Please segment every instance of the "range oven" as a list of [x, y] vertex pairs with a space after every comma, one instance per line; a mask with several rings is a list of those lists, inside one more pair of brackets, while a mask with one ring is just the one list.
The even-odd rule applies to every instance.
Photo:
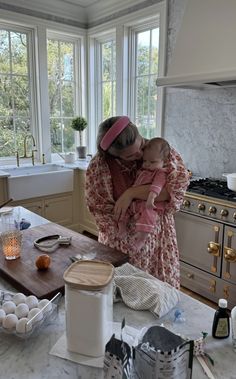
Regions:
[[236, 303], [236, 192], [230, 191], [227, 187], [227, 182], [213, 179], [200, 179], [198, 180], [192, 180], [186, 193], [180, 212], [177, 213], [175, 218], [176, 224], [177, 239], [180, 253], [181, 269], [181, 285], [194, 291], [211, 300], [216, 302], [220, 298], [226, 298], [231, 309]]

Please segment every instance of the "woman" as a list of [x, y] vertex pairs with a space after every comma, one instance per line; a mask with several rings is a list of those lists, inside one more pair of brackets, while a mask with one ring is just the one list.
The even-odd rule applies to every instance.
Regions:
[[130, 263], [177, 288], [180, 286], [179, 254], [177, 246], [174, 218], [174, 213], [179, 210], [184, 194], [189, 182], [188, 173], [179, 154], [172, 147], [167, 165], [167, 181], [166, 188], [161, 192], [155, 201], [166, 201], [165, 212], [159, 215], [157, 220], [159, 227], [149, 234], [144, 247], [140, 250], [135, 247], [135, 220], [131, 219], [127, 226], [127, 232], [120, 237], [118, 231], [118, 223], [124, 216], [128, 207], [134, 199], [146, 200], [149, 192], [149, 185], [131, 187], [134, 182], [136, 174], [142, 163], [142, 150], [146, 142], [139, 134], [137, 127], [126, 116], [110, 117], [100, 124], [97, 140], [98, 151], [91, 161], [86, 173], [86, 200], [88, 208], [95, 218], [99, 231], [99, 242], [128, 254]]

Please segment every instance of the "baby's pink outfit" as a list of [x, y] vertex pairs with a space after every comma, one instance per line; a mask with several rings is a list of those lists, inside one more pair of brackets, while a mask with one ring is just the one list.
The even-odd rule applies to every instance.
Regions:
[[[158, 213], [163, 212], [165, 207], [165, 202], [155, 202], [155, 209], [151, 209], [146, 207], [146, 201], [142, 200], [134, 200], [131, 204], [130, 208], [127, 212], [125, 218], [121, 221], [127, 222], [130, 216], [130, 215], [134, 215], [136, 222], [136, 231], [148, 233], [153, 231], [156, 226], [156, 222]], [[142, 185], [151, 184], [150, 191], [155, 192], [158, 196], [165, 185], [166, 181], [167, 174], [165, 169], [150, 170], [141, 168], [133, 185], [134, 186], [138, 186]]]

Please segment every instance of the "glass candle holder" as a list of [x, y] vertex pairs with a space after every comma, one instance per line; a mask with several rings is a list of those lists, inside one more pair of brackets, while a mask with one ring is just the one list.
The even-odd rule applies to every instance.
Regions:
[[13, 260], [19, 258], [21, 253], [22, 233], [19, 229], [18, 227], [19, 223], [16, 222], [16, 218], [18, 221], [18, 214], [15, 214], [11, 212], [11, 213], [2, 214], [1, 216], [0, 223], [0, 242], [1, 240], [2, 250], [4, 255], [7, 260]]
[[15, 230], [11, 230], [2, 232], [0, 237], [1, 239], [2, 246], [2, 250], [4, 255], [7, 260], [13, 260], [19, 258], [21, 254], [22, 232], [16, 229]]

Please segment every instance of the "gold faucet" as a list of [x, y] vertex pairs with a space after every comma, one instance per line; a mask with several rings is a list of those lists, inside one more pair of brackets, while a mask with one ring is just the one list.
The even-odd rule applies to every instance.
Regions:
[[[27, 152], [27, 140], [29, 137], [32, 141], [32, 146], [34, 147], [36, 146], [35, 141], [35, 140], [32, 134], [27, 134], [24, 139], [24, 155], [19, 158], [32, 158], [33, 154], [31, 151], [31, 155], [28, 155]], [[35, 149], [32, 149], [32, 151], [34, 150], [35, 152]]]

